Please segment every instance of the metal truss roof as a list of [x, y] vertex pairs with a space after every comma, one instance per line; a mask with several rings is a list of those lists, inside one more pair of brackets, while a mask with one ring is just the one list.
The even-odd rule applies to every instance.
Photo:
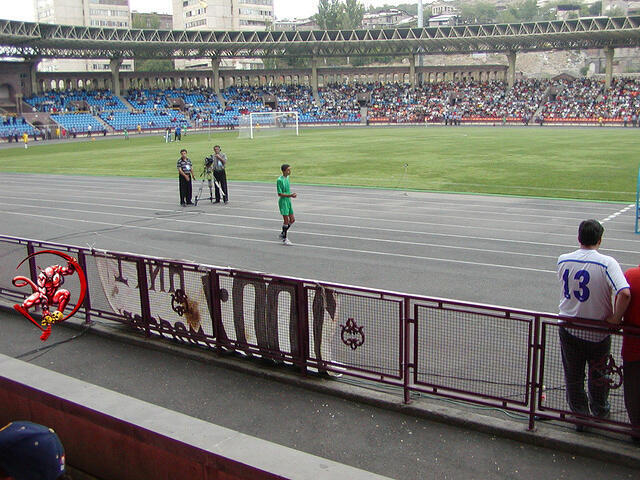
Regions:
[[424, 54], [456, 54], [460, 53], [561, 50], [640, 46], [640, 16], [611, 18], [603, 17], [521, 23], [361, 30], [311, 31], [205, 31], [201, 30], [179, 31], [87, 27], [0, 20], [0, 57], [81, 58], [191, 58], [214, 57], [220, 58], [297, 56], [302, 57], [370, 56]]

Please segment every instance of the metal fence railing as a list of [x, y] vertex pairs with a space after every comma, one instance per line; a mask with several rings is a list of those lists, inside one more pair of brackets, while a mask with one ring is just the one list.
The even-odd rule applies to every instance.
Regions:
[[[301, 372], [335, 372], [401, 388], [408, 403], [412, 393], [427, 393], [527, 414], [531, 429], [539, 418], [582, 424], [627, 434], [633, 431], [625, 409], [623, 396], [624, 382], [620, 346], [624, 336], [640, 338], [640, 329], [611, 330], [611, 355], [602, 361], [603, 379], [608, 384], [611, 415], [605, 419], [572, 414], [565, 399], [565, 381], [557, 329], [564, 320], [551, 314], [385, 291], [190, 263], [182, 261], [105, 251], [0, 235], [0, 304], [10, 306], [23, 301], [31, 292], [11, 284], [16, 274], [37, 279], [38, 268], [61, 263], [62, 258], [42, 250], [55, 250], [75, 256], [86, 273], [88, 287], [82, 310], [88, 322], [93, 317], [122, 323], [148, 336], [162, 337], [215, 350], [233, 350], [272, 361], [297, 365]], [[80, 288], [77, 274], [66, 277], [65, 288], [71, 292], [71, 306]], [[596, 329], [599, 324], [585, 320], [571, 328]], [[30, 254], [35, 254], [17, 270], [16, 266]]]

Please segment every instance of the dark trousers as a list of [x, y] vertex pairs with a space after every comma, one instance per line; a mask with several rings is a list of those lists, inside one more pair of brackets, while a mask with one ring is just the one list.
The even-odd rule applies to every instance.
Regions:
[[[606, 417], [611, 409], [608, 401], [609, 387], [605, 373], [595, 366], [610, 354], [611, 338], [607, 337], [600, 342], [590, 342], [571, 335], [565, 328], [559, 327], [559, 333], [566, 386], [566, 399], [572, 412], [587, 416], [591, 414], [597, 417]], [[585, 368], [588, 363], [588, 397], [585, 391]]]
[[[226, 203], [228, 200], [227, 182], [226, 175], [226, 170], [214, 170], [214, 179], [219, 183], [221, 188], [224, 193], [224, 202]], [[221, 194], [217, 187], [215, 190], [215, 201], [219, 203]]]
[[624, 362], [624, 395], [625, 405], [631, 424], [637, 429], [634, 433], [634, 437], [640, 438], [640, 361], [633, 362]]
[[180, 201], [181, 205], [186, 204], [190, 204], [192, 197], [192, 186], [191, 181], [186, 179], [181, 175], [179, 175], [179, 181]]

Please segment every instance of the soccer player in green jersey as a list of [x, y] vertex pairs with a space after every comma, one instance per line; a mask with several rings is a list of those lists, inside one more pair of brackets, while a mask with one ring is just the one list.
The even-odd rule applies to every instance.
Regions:
[[284, 245], [292, 245], [292, 244], [287, 237], [287, 231], [295, 221], [294, 215], [291, 202], [291, 198], [297, 198], [297, 193], [291, 193], [290, 188], [289, 176], [291, 172], [291, 167], [287, 164], [283, 164], [281, 167], [282, 174], [277, 181], [277, 191], [279, 199], [278, 201], [280, 213], [283, 217], [283, 225], [280, 237]]

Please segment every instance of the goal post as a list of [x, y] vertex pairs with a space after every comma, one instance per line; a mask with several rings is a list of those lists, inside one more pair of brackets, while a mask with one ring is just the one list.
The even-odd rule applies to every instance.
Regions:
[[253, 112], [243, 115], [239, 119], [239, 138], [249, 138], [253, 139], [257, 136], [268, 135], [293, 134], [299, 136], [299, 115], [297, 111], [279, 112], [275, 112]]

